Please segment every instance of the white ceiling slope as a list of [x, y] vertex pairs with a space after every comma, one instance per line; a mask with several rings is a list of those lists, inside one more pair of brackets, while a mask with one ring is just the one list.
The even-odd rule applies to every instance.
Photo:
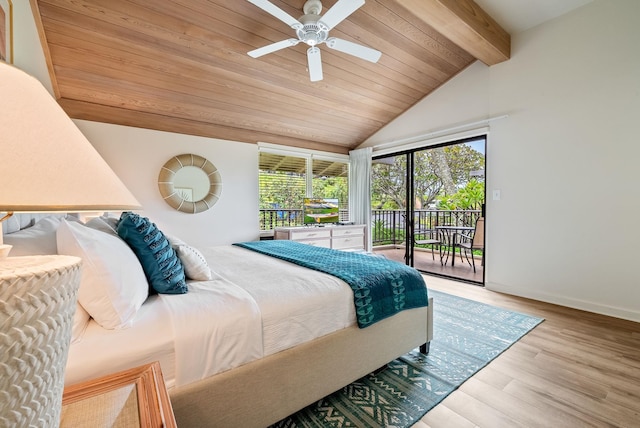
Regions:
[[477, 4], [498, 22], [506, 31], [512, 35], [532, 28], [542, 23], [555, 18], [577, 8], [592, 2], [594, 0], [475, 0]]

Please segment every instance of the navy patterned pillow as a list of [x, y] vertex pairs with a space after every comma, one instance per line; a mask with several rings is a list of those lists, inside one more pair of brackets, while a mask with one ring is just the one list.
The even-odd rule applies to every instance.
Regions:
[[141, 264], [150, 286], [150, 293], [155, 292], [163, 294], [183, 294], [187, 292], [184, 269], [176, 253], [163, 233], [149, 219], [130, 212], [124, 212], [117, 224], [117, 233], [133, 250]]

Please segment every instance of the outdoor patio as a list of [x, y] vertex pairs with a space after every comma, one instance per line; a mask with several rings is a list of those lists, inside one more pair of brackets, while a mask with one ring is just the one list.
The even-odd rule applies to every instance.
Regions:
[[[416, 249], [414, 252], [414, 267], [419, 270], [428, 273], [456, 278], [465, 281], [470, 281], [482, 284], [483, 280], [484, 267], [482, 265], [481, 258], [477, 256], [475, 260], [476, 268], [475, 274], [472, 267], [467, 262], [465, 258], [461, 259], [459, 254], [456, 255], [455, 267], [452, 265], [450, 256], [447, 265], [441, 265], [437, 249], [435, 253], [435, 260], [432, 259], [431, 250]], [[400, 246], [396, 247], [387, 246], [377, 247], [374, 246], [373, 251], [376, 254], [380, 254], [390, 259], [404, 263], [404, 256], [405, 248]]]

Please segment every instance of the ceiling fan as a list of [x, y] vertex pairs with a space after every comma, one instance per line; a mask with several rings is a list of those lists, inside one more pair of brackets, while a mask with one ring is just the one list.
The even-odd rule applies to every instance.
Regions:
[[247, 0], [287, 24], [296, 31], [297, 38], [286, 39], [248, 52], [249, 56], [256, 58], [289, 47], [294, 46], [301, 42], [309, 45], [307, 52], [308, 67], [311, 81], [319, 81], [323, 79], [321, 56], [318, 45], [324, 43], [330, 48], [375, 63], [380, 59], [381, 52], [368, 47], [335, 37], [329, 37], [329, 31], [345, 19], [364, 4], [365, 0], [339, 0], [321, 17], [322, 5], [320, 0], [307, 0], [303, 7], [304, 15], [296, 19], [267, 0]]

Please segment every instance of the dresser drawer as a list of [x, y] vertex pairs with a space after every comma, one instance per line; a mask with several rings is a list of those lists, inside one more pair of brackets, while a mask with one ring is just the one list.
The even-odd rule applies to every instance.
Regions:
[[352, 236], [334, 237], [332, 240], [332, 248], [337, 249], [364, 249], [364, 235], [358, 235], [356, 236]]
[[331, 248], [331, 242], [332, 242], [330, 238], [326, 238], [322, 239], [315, 239], [299, 241], [298, 242], [313, 246], [328, 248]]
[[315, 229], [294, 230], [290, 231], [290, 235], [289, 239], [299, 241], [299, 240], [316, 239], [325, 238], [329, 241], [331, 236], [331, 232], [328, 228], [327, 230], [321, 228]]
[[362, 235], [364, 234], [364, 227], [360, 226], [356, 227], [349, 227], [344, 226], [340, 227], [337, 227], [333, 229], [332, 233], [333, 237], [353, 236]]

